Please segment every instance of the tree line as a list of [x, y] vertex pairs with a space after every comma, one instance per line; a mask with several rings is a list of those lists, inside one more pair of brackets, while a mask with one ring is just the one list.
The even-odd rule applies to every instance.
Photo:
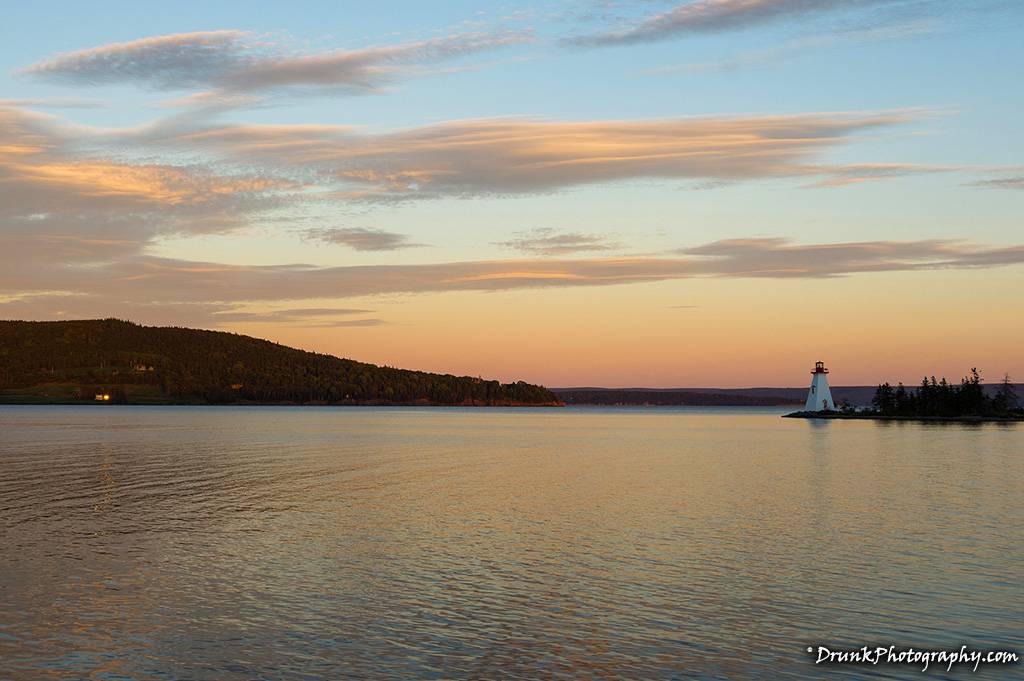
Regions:
[[887, 382], [877, 387], [872, 403], [873, 410], [882, 415], [897, 416], [957, 417], [962, 416], [1024, 416], [1013, 384], [1007, 374], [992, 395], [987, 392], [976, 368], [972, 368], [969, 376], [964, 377], [959, 384], [949, 382], [945, 377], [937, 381], [935, 376], [923, 378], [918, 387], [908, 389], [901, 382], [894, 387]]

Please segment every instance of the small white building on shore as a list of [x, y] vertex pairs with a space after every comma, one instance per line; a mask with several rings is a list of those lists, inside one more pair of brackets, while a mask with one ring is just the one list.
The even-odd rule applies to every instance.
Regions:
[[828, 382], [828, 369], [825, 368], [822, 361], [817, 361], [812, 375], [812, 379], [804, 409], [811, 412], [836, 410], [836, 407], [831, 394]]

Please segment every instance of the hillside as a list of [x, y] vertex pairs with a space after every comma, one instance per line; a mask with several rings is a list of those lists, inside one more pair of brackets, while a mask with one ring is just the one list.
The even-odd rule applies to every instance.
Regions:
[[94, 402], [98, 394], [115, 403], [254, 403], [521, 406], [554, 406], [561, 402], [546, 388], [521, 382], [509, 383], [383, 367], [300, 350], [243, 335], [175, 327], [148, 327], [114, 319], [51, 322], [0, 321], [0, 403]]

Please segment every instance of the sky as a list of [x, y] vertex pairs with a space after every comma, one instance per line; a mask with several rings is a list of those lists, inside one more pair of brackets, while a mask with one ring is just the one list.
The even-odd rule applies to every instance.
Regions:
[[1011, 0], [623, 0], [512, 2], [337, 2], [19, 3], [5, 9], [6, 34], [0, 44], [0, 318], [48, 320], [116, 317], [141, 323], [219, 329], [383, 365], [563, 386], [733, 387], [806, 384], [815, 360], [825, 360], [835, 385], [918, 382], [923, 374], [959, 378], [976, 366], [987, 380], [1024, 379], [1024, 136], [1021, 124], [1024, 4]]

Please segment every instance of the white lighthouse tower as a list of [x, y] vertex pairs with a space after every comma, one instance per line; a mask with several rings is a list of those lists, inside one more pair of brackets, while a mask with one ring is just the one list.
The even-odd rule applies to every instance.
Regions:
[[835, 405], [830, 390], [827, 377], [828, 371], [824, 366], [823, 361], [817, 361], [812, 375], [812, 379], [804, 410], [811, 412], [835, 410]]

